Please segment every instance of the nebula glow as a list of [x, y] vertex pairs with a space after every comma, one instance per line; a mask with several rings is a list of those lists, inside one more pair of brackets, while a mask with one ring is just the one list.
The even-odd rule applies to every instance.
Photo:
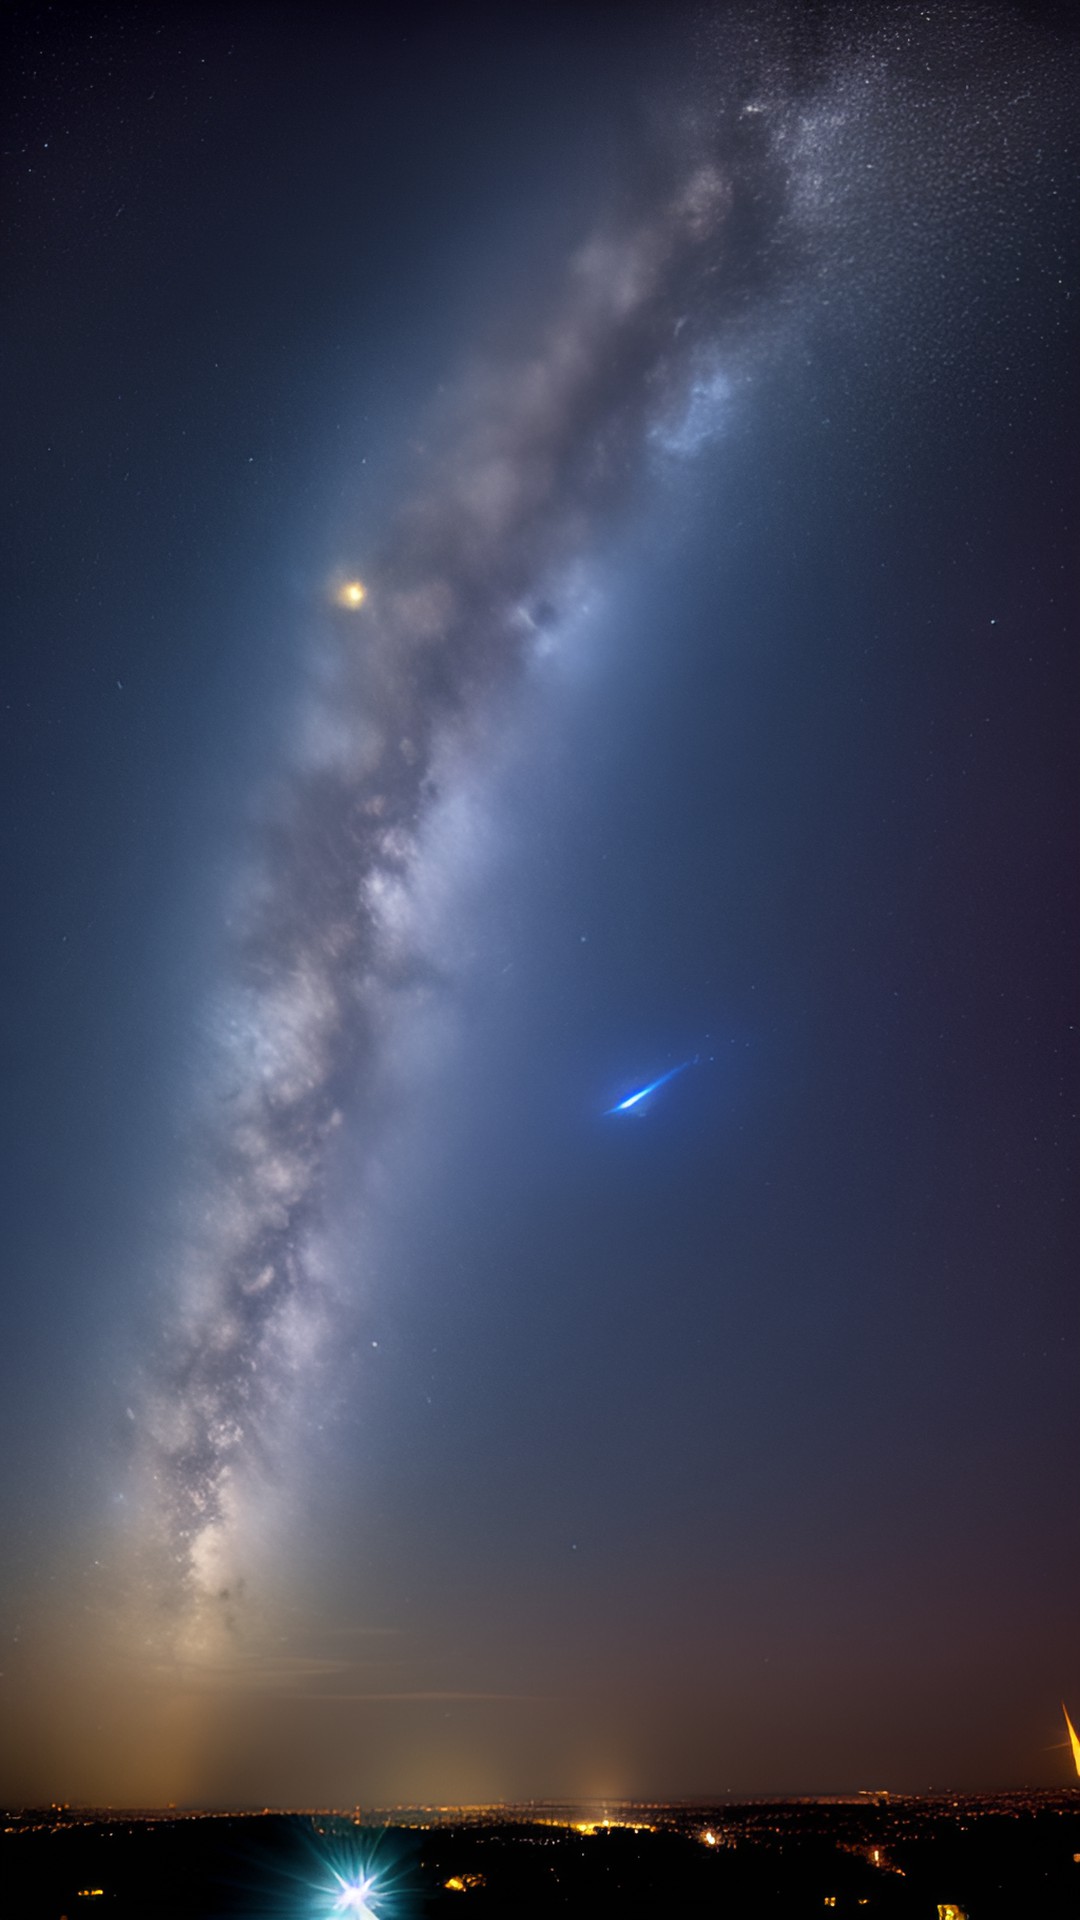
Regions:
[[[344, 1119], [375, 1110], [396, 1038], [438, 996], [416, 931], [441, 883], [425, 835], [493, 701], [564, 627], [632, 499], [653, 484], [657, 460], [685, 459], [719, 433], [739, 378], [791, 333], [826, 268], [836, 189], [828, 165], [857, 139], [867, 93], [845, 74], [818, 98], [721, 112], [657, 153], [623, 217], [603, 220], [578, 245], [528, 338], [464, 373], [433, 416], [422, 478], [370, 545], [364, 575], [341, 586], [339, 604], [364, 613], [363, 623], [327, 623], [310, 639], [308, 684], [292, 768], [279, 778], [236, 928], [232, 968], [211, 1018], [212, 1063], [205, 1076], [186, 1244], [176, 1258], [173, 1313], [132, 1402], [139, 1604], [148, 1643], [170, 1658], [207, 1663], [233, 1657], [253, 1606], [253, 1547], [274, 1509], [300, 1404], [340, 1286], [327, 1231], [325, 1191]], [[630, 1111], [687, 1067], [684, 1061], [611, 1109]]]
[[[761, 334], [794, 273], [789, 172], [760, 121], [656, 168], [661, 180], [621, 224], [598, 226], [569, 259], [560, 287], [520, 352], [470, 371], [435, 421], [426, 477], [370, 551], [366, 581], [342, 586], [340, 604], [365, 610], [363, 625], [316, 636], [296, 766], [279, 788], [235, 942], [235, 967], [213, 1017], [212, 1093], [202, 1112], [202, 1165], [190, 1194], [190, 1241], [177, 1262], [175, 1313], [133, 1406], [138, 1486], [135, 1505], [147, 1634], [169, 1657], [206, 1663], [228, 1656], [252, 1609], [251, 1545], [272, 1506], [294, 1418], [337, 1285], [325, 1232], [325, 1185], [339, 1127], [376, 1088], [393, 1032], [437, 991], [420, 972], [414, 920], [434, 880], [423, 837], [451, 750], [575, 605], [586, 573], [645, 473], [656, 438], [684, 454], [706, 434], [711, 397], [727, 395], [715, 368]], [[759, 240], [749, 253], [733, 245], [732, 230], [752, 209]], [[622, 1103], [630, 1107], [672, 1074]]]

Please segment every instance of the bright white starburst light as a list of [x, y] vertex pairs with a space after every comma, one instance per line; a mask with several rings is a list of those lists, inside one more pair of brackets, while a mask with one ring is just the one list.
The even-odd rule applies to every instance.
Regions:
[[340, 1889], [334, 1902], [333, 1912], [354, 1916], [354, 1920], [379, 1920], [377, 1911], [370, 1903], [374, 1890], [374, 1883], [371, 1877], [364, 1875], [357, 1878], [348, 1878], [335, 1874]]

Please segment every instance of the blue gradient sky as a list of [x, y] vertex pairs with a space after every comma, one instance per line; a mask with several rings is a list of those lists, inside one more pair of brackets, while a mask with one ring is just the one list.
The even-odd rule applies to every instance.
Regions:
[[[8, 23], [9, 421], [5, 1027], [2, 1684], [18, 1736], [0, 1779], [6, 1797], [293, 1804], [1002, 1785], [1063, 1780], [1058, 1701], [1080, 1699], [1076, 1638], [1075, 963], [1076, 29], [1051, 9], [718, 8], [439, 14], [22, 8]], [[625, 1116], [609, 1109], [689, 1058], [700, 1062]], [[348, 614], [333, 595], [356, 575], [368, 599]]]

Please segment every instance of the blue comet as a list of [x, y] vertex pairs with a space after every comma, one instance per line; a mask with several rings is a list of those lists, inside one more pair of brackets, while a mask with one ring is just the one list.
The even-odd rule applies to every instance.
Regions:
[[674, 1067], [653, 1081], [634, 1092], [611, 1108], [606, 1110], [608, 1115], [625, 1112], [635, 1107], [650, 1095], [669, 1082], [688, 1067], [697, 1063], [699, 1056], [695, 1056]]

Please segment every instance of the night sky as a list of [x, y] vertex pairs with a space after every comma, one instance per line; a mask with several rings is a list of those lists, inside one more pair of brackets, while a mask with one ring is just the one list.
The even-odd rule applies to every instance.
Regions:
[[1060, 1701], [1080, 1713], [1076, 1232], [1079, 31], [1068, 7], [755, 4], [709, 7], [9, 7], [4, 19], [4, 874], [0, 1593], [7, 1800], [283, 1805], [1051, 1785], [1070, 1778]]

